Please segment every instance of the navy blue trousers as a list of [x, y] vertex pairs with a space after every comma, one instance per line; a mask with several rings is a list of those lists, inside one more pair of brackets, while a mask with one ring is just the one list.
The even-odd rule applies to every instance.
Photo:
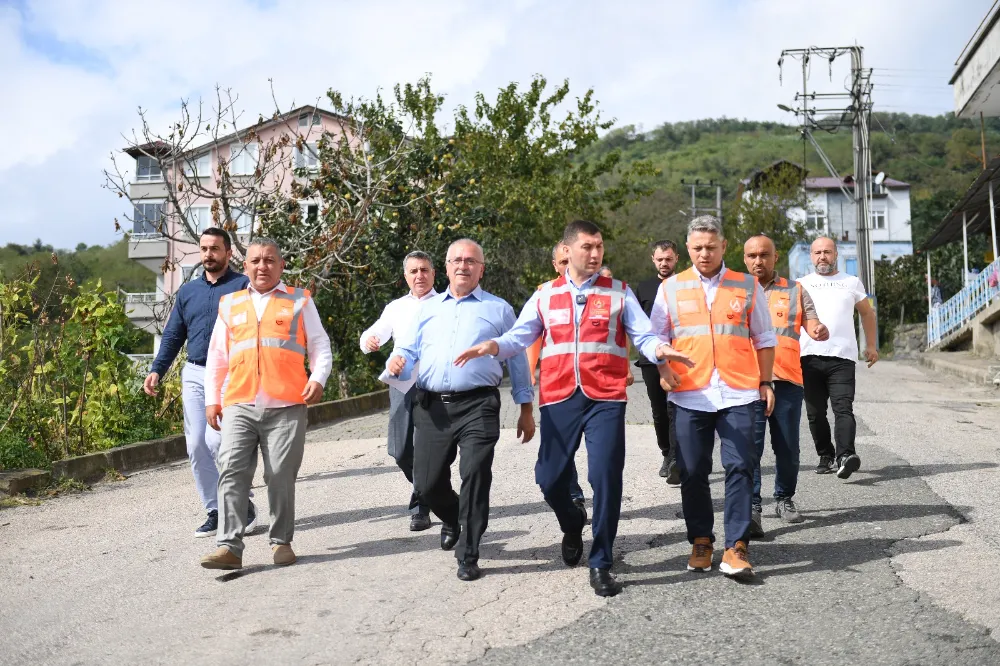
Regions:
[[780, 380], [774, 382], [775, 407], [770, 417], [765, 416], [766, 402], [760, 401], [756, 402], [754, 431], [755, 443], [755, 462], [753, 484], [753, 505], [761, 506], [761, 460], [765, 449], [766, 429], [770, 423], [772, 449], [775, 456], [776, 475], [773, 495], [775, 499], [791, 498], [795, 495], [800, 462], [800, 426], [803, 397], [803, 388], [791, 382]]
[[724, 508], [725, 548], [732, 548], [738, 540], [748, 541], [747, 535], [750, 529], [754, 462], [756, 456], [754, 438], [755, 404], [751, 403], [714, 412], [703, 412], [676, 406], [677, 463], [680, 471], [682, 503], [689, 543], [697, 537], [710, 537], [714, 543], [714, 513], [709, 481], [713, 462], [714, 437], [717, 432], [721, 440], [721, 459], [725, 474], [725, 499]]
[[541, 442], [534, 475], [545, 500], [555, 513], [561, 529], [565, 533], [580, 532], [584, 527], [581, 514], [572, 502], [571, 489], [575, 475], [574, 457], [585, 434], [588, 455], [588, 480], [593, 490], [592, 523], [593, 542], [589, 557], [589, 566], [593, 568], [611, 568], [613, 561], [613, 546], [620, 518], [622, 494], [622, 476], [625, 459], [625, 418], [626, 402], [592, 401], [578, 389], [568, 400], [541, 408]]

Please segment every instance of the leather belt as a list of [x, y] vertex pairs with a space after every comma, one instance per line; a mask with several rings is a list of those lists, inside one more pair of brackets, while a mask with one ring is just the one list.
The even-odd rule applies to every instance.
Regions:
[[499, 394], [498, 387], [479, 387], [474, 389], [459, 392], [443, 393], [429, 391], [418, 389], [417, 400], [425, 405], [431, 401], [438, 401], [444, 403], [453, 403], [477, 397], [483, 397], [492, 394]]

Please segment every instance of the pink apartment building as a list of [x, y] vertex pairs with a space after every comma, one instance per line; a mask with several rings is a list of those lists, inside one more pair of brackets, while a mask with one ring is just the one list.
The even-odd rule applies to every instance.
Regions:
[[[190, 186], [178, 193], [178, 201], [183, 210], [175, 212], [169, 196], [168, 179], [176, 193], [178, 183], [196, 180], [204, 190], [218, 192], [220, 158], [235, 182], [248, 182], [258, 167], [266, 162], [269, 166], [259, 189], [263, 191], [280, 191], [287, 195], [295, 178], [293, 167], [318, 168], [318, 143], [324, 134], [339, 136], [345, 123], [342, 117], [314, 106], [303, 106], [277, 117], [172, 157], [170, 146], [164, 143], [152, 143], [123, 150], [137, 161], [128, 188], [133, 210], [128, 257], [148, 268], [156, 276], [149, 292], [123, 294], [130, 319], [137, 327], [154, 334], [154, 354], [158, 351], [160, 336], [174, 294], [184, 282], [198, 275], [199, 254], [196, 238], [191, 238], [181, 222], [181, 214], [196, 232], [213, 225], [211, 208], [215, 197], [195, 194]], [[237, 233], [245, 239], [254, 227], [253, 211], [233, 206], [232, 220], [238, 225]], [[292, 140], [277, 151], [271, 162], [261, 156], [270, 147], [279, 145], [283, 134]], [[318, 202], [302, 201], [303, 216], [318, 214]], [[304, 141], [302, 150], [295, 146], [298, 136]], [[252, 140], [245, 140], [252, 133]]]

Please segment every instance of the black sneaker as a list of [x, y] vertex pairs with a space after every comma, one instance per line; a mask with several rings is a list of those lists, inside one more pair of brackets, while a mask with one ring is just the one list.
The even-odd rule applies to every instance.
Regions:
[[658, 473], [660, 477], [665, 478], [668, 476], [670, 467], [670, 462], [665, 456]]
[[779, 498], [776, 502], [775, 512], [778, 517], [787, 523], [799, 523], [803, 522], [803, 518], [798, 511], [792, 499], [793, 498]]
[[850, 454], [841, 457], [837, 474], [838, 478], [843, 479], [847, 479], [856, 471], [861, 467], [861, 459], [855, 454]]
[[586, 525], [588, 521], [588, 514], [587, 512], [584, 498], [573, 498], [573, 504], [582, 512], [584, 525]]
[[680, 487], [681, 483], [679, 468], [675, 460], [671, 460], [669, 464], [669, 472], [666, 478], [667, 485], [673, 487]]
[[218, 514], [217, 510], [210, 510], [207, 519], [200, 527], [195, 530], [194, 536], [198, 538], [208, 537], [216, 535], [218, 527]]
[[821, 456], [819, 462], [816, 467], [815, 472], [818, 474], [827, 474], [834, 473], [837, 469], [833, 456]]
[[752, 506], [751, 515], [751, 524], [749, 532], [749, 538], [761, 538], [765, 536], [765, 532], [762, 525], [762, 507], [754, 505], [756, 506]]

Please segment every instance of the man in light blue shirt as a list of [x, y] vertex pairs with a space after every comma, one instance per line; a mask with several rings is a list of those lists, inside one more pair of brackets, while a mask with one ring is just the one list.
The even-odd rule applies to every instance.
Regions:
[[[472, 240], [462, 239], [449, 246], [446, 262], [450, 288], [424, 302], [414, 325], [398, 339], [392, 356], [387, 363], [388, 373], [409, 381], [415, 363], [419, 362], [416, 380], [417, 393], [413, 410], [414, 438], [413, 484], [420, 503], [426, 504], [442, 520], [441, 545], [444, 550], [455, 548], [459, 578], [464, 581], [476, 580], [482, 574], [478, 565], [480, 540], [487, 527], [494, 449], [499, 437], [500, 383], [504, 372], [498, 359], [482, 357], [460, 367], [455, 364], [456, 357], [466, 348], [505, 333], [515, 322], [514, 310], [506, 301], [482, 290], [479, 284], [486, 268], [482, 248]], [[523, 351], [507, 360], [514, 401], [522, 407], [516, 431], [525, 443], [533, 437], [535, 427], [532, 411], [533, 394], [526, 357]], [[461, 493], [457, 496], [451, 486], [450, 467], [460, 450]]]

